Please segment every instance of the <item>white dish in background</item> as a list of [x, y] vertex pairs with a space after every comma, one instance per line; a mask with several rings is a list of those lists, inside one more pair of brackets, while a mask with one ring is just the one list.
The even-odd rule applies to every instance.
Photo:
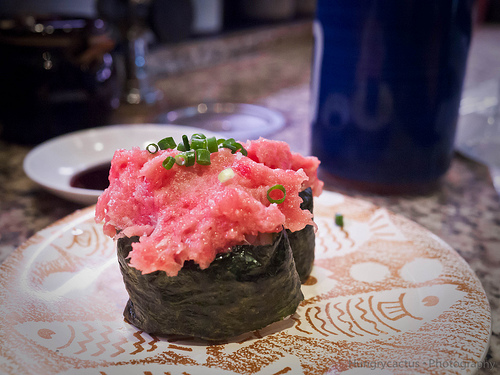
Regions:
[[226, 138], [233, 138], [237, 140], [244, 141], [267, 136], [276, 132], [284, 127], [286, 122], [284, 117], [281, 113], [259, 105], [235, 103], [201, 103], [196, 106], [182, 108], [168, 112], [168, 113], [159, 117], [157, 121], [173, 124], [191, 126], [197, 127], [214, 133]]
[[102, 190], [95, 190], [72, 187], [70, 183], [72, 177], [76, 174], [92, 167], [104, 164], [110, 161], [116, 149], [130, 149], [137, 146], [143, 148], [152, 142], [156, 142], [165, 137], [172, 136], [179, 143], [183, 134], [189, 135], [202, 132], [208, 136], [209, 132], [192, 127], [164, 124], [131, 124], [129, 125], [114, 125], [83, 130], [63, 135], [47, 141], [39, 145], [29, 152], [24, 161], [23, 167], [29, 178], [55, 195], [74, 202], [86, 205], [95, 204]]

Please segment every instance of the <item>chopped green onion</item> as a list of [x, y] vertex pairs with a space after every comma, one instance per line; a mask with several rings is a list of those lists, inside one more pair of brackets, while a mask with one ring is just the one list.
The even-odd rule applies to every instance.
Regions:
[[[226, 140], [223, 140], [220, 144], [221, 148], [229, 148], [234, 155], [237, 151], [239, 151], [245, 156], [249, 155], [248, 154], [241, 144], [235, 141], [234, 138], [230, 138]], [[219, 142], [222, 140], [217, 140]]]
[[[283, 185], [279, 184], [277, 184], [268, 189], [267, 193], [267, 197], [270, 202], [280, 204], [284, 202], [286, 197], [286, 190]], [[274, 199], [270, 197], [270, 193], [275, 190], [279, 190], [282, 191], [283, 195], [284, 196], [280, 199]]]
[[206, 139], [207, 149], [208, 147], [209, 152], [213, 153], [218, 151], [218, 146], [217, 141], [215, 137], [211, 137]]
[[163, 161], [162, 165], [165, 169], [170, 170], [172, 168], [176, 161], [174, 157], [170, 156], [169, 156]]
[[158, 145], [161, 150], [172, 149], [176, 148], [176, 144], [173, 138], [174, 137], [168, 137], [163, 139], [158, 142]]
[[175, 156], [175, 163], [181, 166], [183, 165], [187, 167], [190, 166], [194, 165], [195, 161], [195, 152], [194, 150], [190, 150], [179, 154]]
[[218, 176], [218, 180], [222, 183], [223, 183], [233, 178], [235, 175], [234, 171], [229, 167], [220, 172]]
[[[182, 152], [175, 156], [169, 156], [163, 161], [162, 166], [166, 169], [171, 169], [174, 164], [187, 166], [191, 166], [197, 163], [201, 165], [210, 165], [211, 161], [210, 157], [211, 153], [217, 152], [221, 148], [229, 148], [233, 154], [239, 151], [246, 157], [248, 154], [244, 147], [233, 138], [228, 139], [212, 137], [207, 138], [203, 133], [193, 133], [190, 141], [187, 135], [182, 135], [182, 142], [176, 144], [174, 137], [167, 137], [160, 140], [158, 144], [152, 143], [146, 146], [147, 151], [153, 154], [160, 150], [175, 149]], [[226, 172], [221, 172], [219, 180], [222, 178], [225, 181], [230, 178], [234, 177], [234, 173], [230, 167]]]
[[206, 136], [202, 133], [194, 133], [191, 137], [191, 139], [206, 139]]
[[205, 139], [192, 138], [191, 141], [191, 149], [195, 149], [193, 150], [200, 149], [205, 149], [207, 148]]
[[174, 157], [175, 161], [176, 164], [181, 166], [184, 165], [185, 165], [187, 157], [186, 157], [185, 153], [181, 153], [179, 154], [178, 154]]
[[201, 165], [209, 165], [211, 164], [210, 155], [210, 151], [206, 149], [197, 149], [195, 150], [196, 154], [196, 162]]
[[231, 150], [232, 153], [235, 153], [237, 151], [237, 147], [234, 143], [230, 143], [227, 139], [222, 145], [223, 148], [227, 148]]
[[342, 214], [338, 213], [336, 213], [335, 216], [335, 224], [340, 227], [343, 227], [344, 225], [344, 218]]
[[[146, 145], [146, 150], [150, 152], [152, 154], [157, 153], [159, 149], [158, 145], [157, 145], [153, 143]], [[154, 151], [151, 150], [151, 147], [155, 148], [154, 149]]]
[[182, 138], [182, 140], [184, 145], [185, 151], [189, 151], [191, 149], [187, 135], [183, 135]]
[[192, 166], [195, 164], [195, 150], [190, 150], [185, 152], [186, 157], [186, 161], [184, 165], [187, 167]]
[[237, 142], [233, 143], [236, 145], [238, 151], [242, 153], [245, 156], [249, 155], [248, 154], [247, 150], [239, 143]]

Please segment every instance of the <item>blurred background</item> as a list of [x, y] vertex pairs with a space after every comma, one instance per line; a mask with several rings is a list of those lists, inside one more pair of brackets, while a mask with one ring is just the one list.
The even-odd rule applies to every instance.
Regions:
[[[201, 101], [227, 100], [233, 102], [245, 99], [233, 93], [239, 89], [232, 84], [232, 94], [220, 96], [215, 86], [202, 94], [187, 81], [175, 81], [174, 77], [242, 57], [244, 54], [289, 38], [307, 39], [307, 49], [311, 46], [310, 23], [314, 16], [315, 0], [177, 0], [51, 0], [42, 2], [33, 0], [3, 0], [0, 6], [0, 139], [25, 144], [36, 144], [52, 137], [72, 131], [111, 123], [156, 122], [159, 114], [179, 106], [189, 105]], [[223, 85], [221, 78], [216, 76], [212, 85]], [[310, 58], [310, 52], [306, 50], [306, 60]]]
[[[3, 0], [0, 5], [0, 138], [11, 142], [34, 145], [55, 136], [80, 129], [115, 123], [165, 122], [167, 112], [177, 108], [205, 102], [254, 102], [273, 91], [309, 83], [313, 40], [311, 26], [315, 10], [315, 0], [52, 0], [42, 2], [34, 0]], [[500, 0], [476, 0], [475, 23], [500, 21]], [[225, 73], [224, 64], [236, 63], [237, 76]]]

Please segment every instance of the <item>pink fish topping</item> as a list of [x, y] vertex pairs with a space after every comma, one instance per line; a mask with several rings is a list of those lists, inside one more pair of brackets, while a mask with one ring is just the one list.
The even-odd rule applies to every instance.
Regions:
[[304, 184], [303, 189], [311, 187], [314, 196], [319, 196], [323, 190], [324, 182], [320, 180], [317, 175], [317, 170], [319, 166], [320, 162], [318, 158], [313, 156], [305, 157], [300, 154], [291, 152], [289, 145], [286, 142], [270, 140], [262, 138], [258, 140], [252, 141], [248, 141], [244, 146], [248, 153], [248, 157], [271, 168], [289, 169], [297, 171], [301, 169], [305, 172], [308, 177]]
[[[316, 171], [319, 161], [315, 158], [305, 158], [297, 154], [290, 154], [287, 143], [280, 142], [281, 152], [277, 151], [273, 154], [265, 154], [260, 144], [268, 141], [262, 140], [249, 142], [248, 158], [224, 148], [211, 154], [211, 166], [195, 164], [189, 167], [175, 165], [168, 171], [162, 165], [164, 158], [178, 154], [176, 150], [161, 150], [154, 154], [138, 148], [116, 151], [112, 160], [109, 178], [110, 185], [99, 198], [96, 208], [96, 222], [104, 222], [104, 233], [110, 237], [139, 236], [139, 242], [134, 243], [129, 256], [131, 266], [145, 273], [163, 270], [170, 276], [176, 276], [186, 260], [193, 260], [203, 269], [207, 268], [219, 253], [230, 251], [231, 246], [245, 243], [259, 234], [279, 232], [283, 227], [295, 232], [312, 223], [312, 216], [309, 211], [300, 209], [301, 199], [297, 194], [306, 186], [312, 186], [316, 193], [321, 192], [322, 182], [316, 179]], [[267, 190], [277, 184], [281, 184], [286, 190], [286, 200], [281, 204], [270, 203], [267, 197]], [[218, 178], [219, 174], [229, 168], [234, 172], [234, 177], [221, 183]]]

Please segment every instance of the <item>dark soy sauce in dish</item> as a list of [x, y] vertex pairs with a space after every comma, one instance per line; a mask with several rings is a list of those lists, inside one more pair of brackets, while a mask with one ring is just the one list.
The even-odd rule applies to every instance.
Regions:
[[80, 188], [95, 190], [104, 190], [109, 186], [109, 182], [108, 178], [111, 165], [112, 163], [108, 162], [106, 163], [91, 167], [80, 172], [76, 174], [71, 178], [70, 182], [70, 186]]

